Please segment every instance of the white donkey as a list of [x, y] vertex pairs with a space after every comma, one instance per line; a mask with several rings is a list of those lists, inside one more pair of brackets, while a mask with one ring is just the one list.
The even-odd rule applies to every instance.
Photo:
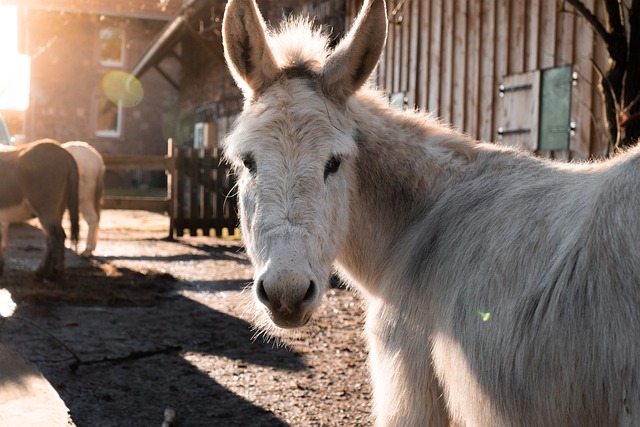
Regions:
[[84, 257], [91, 257], [98, 241], [99, 226], [104, 186], [104, 177], [106, 169], [102, 155], [93, 147], [87, 143], [82, 141], [70, 141], [61, 145], [72, 154], [77, 164], [80, 179], [79, 186], [79, 207], [81, 215], [88, 226], [88, 231], [85, 248], [81, 254]]
[[294, 328], [306, 325], [327, 287], [334, 262], [343, 278], [361, 292], [367, 302], [367, 328], [374, 393], [374, 415], [378, 426], [640, 426], [640, 148], [602, 163], [566, 164], [542, 160], [512, 149], [474, 141], [419, 112], [396, 111], [366, 83], [378, 63], [385, 41], [387, 20], [384, 0], [366, 0], [354, 27], [334, 51], [327, 50], [327, 38], [302, 21], [288, 21], [280, 31], [267, 30], [253, 0], [230, 0], [225, 11], [223, 32], [226, 60], [246, 99], [244, 110], [225, 142], [225, 154], [237, 169], [242, 233], [247, 251], [255, 267], [254, 293], [258, 309], [276, 328]]

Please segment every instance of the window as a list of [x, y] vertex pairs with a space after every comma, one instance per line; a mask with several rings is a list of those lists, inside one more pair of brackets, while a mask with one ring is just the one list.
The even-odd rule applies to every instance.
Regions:
[[499, 119], [498, 138], [497, 142], [526, 149], [532, 151], [541, 150], [545, 151], [569, 149], [570, 139], [575, 133], [576, 124], [571, 118], [572, 87], [576, 85], [577, 75], [570, 64], [563, 66], [531, 71], [525, 73], [506, 76], [499, 88], [501, 111]]
[[121, 133], [121, 129], [122, 107], [121, 103], [115, 104], [109, 100], [104, 96], [97, 97], [96, 108], [96, 135], [103, 137], [111, 137], [113, 138], [120, 137]]
[[99, 61], [101, 65], [108, 66], [124, 66], [125, 39], [125, 34], [123, 29], [111, 27], [99, 29]]

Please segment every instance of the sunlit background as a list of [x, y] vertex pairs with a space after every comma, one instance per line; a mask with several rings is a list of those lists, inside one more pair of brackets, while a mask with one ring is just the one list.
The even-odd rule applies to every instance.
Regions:
[[9, 291], [5, 289], [0, 289], [0, 317], [5, 318], [12, 316], [16, 308], [16, 304], [12, 299], [11, 295]]
[[30, 64], [30, 57], [26, 55], [18, 54], [17, 29], [17, 8], [14, 6], [0, 6], [0, 62], [2, 65], [0, 68], [0, 110], [14, 110], [23, 111], [28, 108], [29, 100]]

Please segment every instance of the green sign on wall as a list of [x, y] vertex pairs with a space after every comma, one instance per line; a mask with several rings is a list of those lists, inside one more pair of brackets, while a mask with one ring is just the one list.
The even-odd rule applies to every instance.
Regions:
[[564, 150], [569, 149], [569, 141], [571, 133], [571, 120], [570, 116], [571, 108], [571, 91], [573, 83], [571, 65], [542, 70], [541, 78], [540, 117], [539, 127], [539, 150]]

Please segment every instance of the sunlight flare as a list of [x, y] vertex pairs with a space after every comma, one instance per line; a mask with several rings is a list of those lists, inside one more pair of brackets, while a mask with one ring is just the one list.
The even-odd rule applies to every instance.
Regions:
[[7, 318], [12, 316], [15, 311], [16, 307], [15, 303], [12, 299], [11, 294], [8, 290], [4, 289], [0, 289], [0, 317]]
[[485, 322], [489, 320], [491, 316], [491, 313], [489, 312], [485, 312], [479, 311], [478, 313], [483, 322]]
[[143, 100], [144, 92], [141, 82], [134, 76], [123, 71], [113, 71], [106, 74], [102, 81], [102, 87], [108, 99], [115, 104], [121, 103], [125, 107], [133, 107], [139, 104]]
[[18, 54], [18, 47], [17, 37], [18, 33], [17, 22], [17, 8], [14, 6], [0, 6], [0, 58], [2, 58], [2, 65], [0, 68], [0, 110], [14, 110], [23, 111], [28, 108], [29, 98], [30, 76], [30, 56]]

